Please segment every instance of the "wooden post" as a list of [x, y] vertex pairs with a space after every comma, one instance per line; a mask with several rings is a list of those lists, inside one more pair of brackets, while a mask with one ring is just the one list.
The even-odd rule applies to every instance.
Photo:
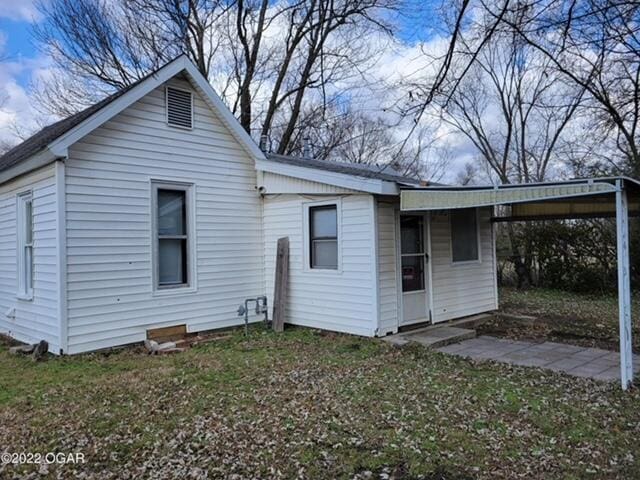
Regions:
[[288, 287], [289, 248], [289, 237], [278, 238], [277, 246], [276, 261], [274, 294], [273, 327], [273, 331], [280, 332], [284, 331], [284, 326], [286, 315], [286, 310]]
[[631, 335], [631, 306], [630, 283], [629, 254], [628, 208], [626, 191], [622, 180], [617, 180], [616, 203], [617, 252], [618, 274], [619, 325], [621, 381], [623, 390], [627, 390], [633, 383], [632, 348]]

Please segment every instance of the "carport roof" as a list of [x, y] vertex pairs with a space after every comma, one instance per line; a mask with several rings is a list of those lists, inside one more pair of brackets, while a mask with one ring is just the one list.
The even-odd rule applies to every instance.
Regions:
[[603, 177], [601, 178], [580, 179], [558, 182], [549, 182], [533, 184], [511, 184], [492, 186], [436, 186], [409, 189], [401, 191], [401, 211], [421, 211], [442, 210], [503, 205], [510, 207], [509, 215], [493, 218], [497, 221], [598, 217], [615, 216], [615, 193], [620, 187], [627, 190], [630, 214], [640, 214], [640, 182], [627, 177]]

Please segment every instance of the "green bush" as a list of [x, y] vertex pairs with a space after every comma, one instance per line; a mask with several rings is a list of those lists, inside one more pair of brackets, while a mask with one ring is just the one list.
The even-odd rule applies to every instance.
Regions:
[[[617, 285], [616, 229], [614, 221], [609, 219], [586, 220], [547, 221], [515, 223], [510, 225], [500, 224], [498, 230], [499, 281], [504, 285], [524, 286], [529, 285], [579, 292], [595, 292], [616, 291]], [[632, 285], [640, 285], [638, 274], [640, 270], [640, 227], [638, 219], [630, 219], [630, 240]]]

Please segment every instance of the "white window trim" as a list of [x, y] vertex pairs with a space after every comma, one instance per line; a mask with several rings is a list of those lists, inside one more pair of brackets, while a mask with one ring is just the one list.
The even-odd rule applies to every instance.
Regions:
[[[16, 272], [17, 286], [16, 298], [20, 300], [29, 301], [33, 301], [34, 272], [35, 274], [34, 263], [34, 235], [35, 237], [34, 220], [33, 195], [32, 191], [28, 191], [17, 194], [16, 209], [16, 249], [17, 268]], [[32, 264], [31, 269], [32, 272], [31, 285], [27, 285], [27, 281], [24, 275], [25, 268], [25, 250], [27, 246], [25, 242], [25, 206], [27, 202], [31, 202], [32, 228], [31, 259]]]
[[476, 236], [478, 257], [476, 260], [454, 261], [453, 258], [453, 239], [452, 218], [452, 214], [453, 210], [450, 211], [448, 216], [449, 218], [449, 234], [450, 264], [453, 266], [462, 266], [467, 265], [482, 264], [481, 236], [480, 221], [480, 209], [475, 207], [476, 221]]
[[[195, 209], [195, 185], [191, 183], [152, 179], [150, 185], [151, 242], [152, 286], [152, 295], [157, 296], [163, 296], [189, 294], [197, 292], [196, 246]], [[184, 191], [186, 195], [187, 247], [187, 285], [159, 287], [159, 269], [158, 260], [159, 244], [157, 232], [157, 189], [163, 189]]]
[[[306, 202], [302, 203], [303, 209], [303, 271], [319, 275], [334, 275], [342, 273], [342, 200], [339, 198], [329, 200]], [[336, 206], [337, 232], [337, 258], [338, 262], [337, 269], [319, 268], [311, 268], [310, 240], [310, 217], [309, 212], [310, 208], [322, 206]]]
[[[165, 85], [165, 121], [167, 126], [171, 128], [175, 128], [190, 131], [194, 129], [195, 125], [195, 100], [194, 95], [192, 91], [187, 89], [178, 87], [171, 85]], [[191, 107], [191, 127], [187, 127], [179, 125], [169, 124], [169, 104], [168, 93], [169, 89], [177, 90], [182, 92], [189, 93], [190, 97]]]

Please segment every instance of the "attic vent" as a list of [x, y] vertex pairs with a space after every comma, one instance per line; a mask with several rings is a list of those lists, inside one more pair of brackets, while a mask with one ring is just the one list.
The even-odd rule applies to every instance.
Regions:
[[167, 118], [167, 123], [172, 126], [191, 129], [193, 126], [193, 110], [192, 93], [188, 91], [167, 87], [166, 92]]

